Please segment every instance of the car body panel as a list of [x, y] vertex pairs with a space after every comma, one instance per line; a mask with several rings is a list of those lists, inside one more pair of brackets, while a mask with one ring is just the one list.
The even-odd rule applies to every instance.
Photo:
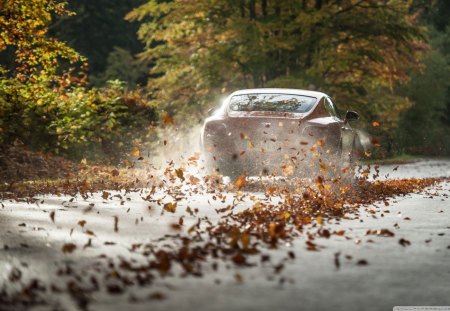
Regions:
[[[331, 115], [328, 111], [331, 100], [325, 93], [312, 91], [289, 89], [249, 89], [235, 92], [228, 96], [220, 108], [210, 117], [205, 120], [201, 135], [201, 145], [208, 166], [212, 167], [212, 170], [227, 171], [227, 166], [234, 166], [237, 170], [257, 172], [263, 168], [269, 168], [269, 170], [287, 161], [288, 162], [306, 155], [314, 153], [312, 147], [320, 139], [325, 146], [323, 152], [349, 154], [353, 152], [355, 134], [351, 126], [337, 115]], [[317, 98], [310, 110], [304, 113], [272, 111], [234, 111], [229, 108], [230, 100], [234, 95], [246, 95], [249, 94], [276, 94], [299, 95]]]

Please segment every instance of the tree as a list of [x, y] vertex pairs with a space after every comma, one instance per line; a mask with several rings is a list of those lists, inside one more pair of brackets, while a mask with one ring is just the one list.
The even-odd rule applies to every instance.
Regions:
[[395, 123], [399, 112], [409, 106], [409, 100], [393, 95], [394, 85], [408, 81], [408, 71], [419, 67], [419, 52], [425, 48], [423, 30], [417, 24], [416, 17], [409, 12], [411, 1], [395, 0], [388, 1], [376, 0], [249, 0], [233, 1], [229, 0], [167, 1], [150, 0], [126, 16], [129, 20], [142, 22], [138, 35], [145, 44], [145, 51], [139, 55], [143, 60], [156, 62], [151, 72], [155, 79], [150, 79], [148, 86], [158, 102], [170, 110], [192, 114], [211, 104], [218, 94], [239, 88], [269, 86], [308, 88], [323, 90], [331, 94], [344, 109], [355, 108], [368, 118], [384, 121], [386, 126]]
[[76, 81], [80, 81], [67, 72], [59, 76], [60, 61], [65, 60], [71, 64], [77, 63], [84, 60], [77, 52], [62, 42], [48, 35], [48, 27], [54, 15], [70, 15], [71, 13], [65, 9], [67, 3], [55, 0], [2, 0], [0, 8], [0, 52], [7, 53], [12, 58], [8, 68], [0, 64], [0, 143], [9, 143], [17, 139], [26, 140], [31, 137], [44, 142], [51, 141], [50, 136], [47, 129], [55, 112], [55, 105], [51, 106], [47, 105], [48, 102], [55, 102], [59, 94], [58, 88], [64, 89]]
[[450, 152], [450, 147], [448, 144], [448, 138], [450, 134], [450, 128], [445, 126], [443, 120], [447, 116], [446, 109], [447, 90], [450, 86], [450, 82], [448, 78], [450, 75], [450, 67], [445, 58], [439, 51], [431, 51], [427, 56], [424, 63], [426, 67], [424, 71], [413, 76], [411, 81], [406, 87], [406, 94], [414, 104], [412, 107], [402, 114], [399, 128], [398, 139], [405, 151], [416, 154], [433, 154], [437, 155]]
[[0, 66], [0, 149], [18, 140], [35, 149], [50, 151], [71, 156], [78, 159], [85, 158], [108, 161], [107, 156], [117, 161], [121, 156], [123, 151], [131, 149], [135, 142], [139, 141], [148, 133], [147, 129], [157, 118], [156, 108], [149, 103], [145, 94], [141, 90], [128, 91], [120, 81], [113, 81], [103, 88], [88, 88], [84, 73], [80, 76], [67, 67], [67, 63], [76, 68], [80, 67], [78, 63], [85, 60], [77, 52], [56, 38], [49, 35], [48, 27], [56, 15], [71, 15], [66, 9], [66, 3], [55, 0], [2, 0], [0, 8], [0, 51], [7, 51], [12, 60], [8, 69]]
[[450, 83], [448, 78], [450, 74], [450, 2], [443, 0], [433, 1], [432, 6], [429, 0], [422, 3], [422, 1], [417, 0], [419, 7], [423, 11], [422, 18], [423, 22], [428, 28], [428, 34], [431, 45], [431, 50], [424, 53], [424, 70], [413, 75], [411, 80], [401, 92], [413, 102], [413, 106], [402, 114], [399, 128], [397, 132], [399, 147], [405, 152], [419, 154], [433, 154], [437, 155], [450, 154], [450, 146], [447, 141], [450, 136]]
[[[48, 36], [48, 27], [54, 15], [65, 16], [72, 14], [66, 8], [66, 2], [54, 0], [1, 0], [0, 13], [0, 52], [5, 52], [8, 48], [13, 57], [11, 74], [21, 80], [36, 79], [43, 76], [48, 77], [55, 75], [61, 59], [65, 59], [72, 63], [83, 60], [76, 51], [69, 47], [64, 43], [53, 37]], [[0, 68], [5, 69], [1, 64]]]
[[[108, 58], [112, 55], [117, 55], [117, 48], [124, 52], [127, 51], [131, 55], [138, 53], [143, 47], [137, 38], [136, 33], [138, 29], [138, 23], [130, 23], [124, 20], [125, 15], [131, 10], [145, 1], [141, 0], [123, 0], [119, 1], [103, 0], [73, 0], [69, 2], [68, 9], [74, 12], [75, 16], [67, 16], [56, 19], [50, 28], [50, 33], [66, 42], [89, 60], [89, 74], [90, 82], [98, 86], [105, 84], [104, 73], [108, 71], [109, 78], [125, 80], [131, 77], [127, 75], [123, 76], [113, 68], [109, 70]], [[110, 75], [113, 71], [116, 75], [112, 77]]]

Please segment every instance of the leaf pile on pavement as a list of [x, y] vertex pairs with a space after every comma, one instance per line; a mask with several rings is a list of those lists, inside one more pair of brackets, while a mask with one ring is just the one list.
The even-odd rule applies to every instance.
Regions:
[[[200, 277], [220, 269], [229, 269], [230, 265], [242, 268], [265, 264], [272, 269], [281, 284], [289, 279], [281, 274], [286, 263], [295, 260], [297, 255], [291, 250], [287, 250], [283, 260], [272, 260], [269, 250], [282, 247], [287, 243], [303, 243], [305, 251], [320, 251], [323, 247], [319, 241], [333, 236], [346, 238], [343, 230], [332, 230], [328, 225], [330, 220], [359, 216], [360, 207], [382, 202], [388, 207], [387, 199], [420, 191], [444, 180], [436, 178], [369, 181], [369, 172], [362, 170], [359, 178], [325, 177], [321, 175], [307, 180], [298, 178], [258, 180], [251, 180], [244, 174], [228, 184], [219, 175], [199, 176], [194, 169], [201, 166], [196, 155], [180, 166], [170, 162], [160, 176], [150, 176], [151, 181], [119, 180], [116, 172], [110, 172], [107, 182], [83, 180], [63, 186], [64, 193], [79, 194], [88, 201], [93, 192], [101, 191], [102, 200], [113, 200], [110, 190], [139, 192], [142, 199], [150, 204], [148, 208], [160, 210], [162, 214], [166, 213], [180, 215], [178, 222], [171, 225], [174, 234], [165, 236], [157, 241], [137, 243], [128, 246], [130, 257], [101, 254], [79, 274], [68, 263], [56, 273], [68, 280], [63, 288], [52, 285], [26, 285], [16, 294], [7, 293], [4, 288], [0, 295], [2, 301], [14, 301], [22, 304], [33, 303], [40, 291], [67, 292], [76, 300], [82, 309], [87, 309], [94, 293], [104, 290], [113, 295], [126, 293], [127, 288], [135, 286], [151, 286], [157, 278], [176, 275]], [[208, 197], [211, 201], [219, 203], [232, 202], [224, 207], [215, 209], [220, 216], [219, 221], [212, 221], [206, 217], [197, 216], [198, 210], [189, 206], [193, 194]], [[64, 244], [61, 251], [68, 254], [92, 247], [96, 235], [92, 234], [84, 248], [72, 243]], [[367, 235], [390, 237], [395, 235], [388, 229], [368, 230]], [[21, 192], [35, 194], [61, 191], [45, 185], [32, 192]], [[157, 291], [145, 299], [158, 300], [166, 297]], [[113, 216], [113, 230], [119, 233], [119, 216]], [[246, 282], [241, 274], [236, 273], [234, 279], [239, 283]], [[360, 258], [356, 263], [360, 266], [368, 265], [370, 261]], [[340, 266], [339, 254], [335, 254], [334, 263], [338, 270]], [[411, 242], [400, 238], [399, 245], [406, 247]], [[95, 277], [93, 272], [100, 272], [102, 281]], [[87, 221], [79, 220], [78, 225], [83, 228]], [[264, 195], [255, 195], [256, 190]], [[105, 245], [115, 245], [112, 241]], [[133, 297], [135, 301], [143, 298]], [[187, 226], [186, 219], [191, 221]]]

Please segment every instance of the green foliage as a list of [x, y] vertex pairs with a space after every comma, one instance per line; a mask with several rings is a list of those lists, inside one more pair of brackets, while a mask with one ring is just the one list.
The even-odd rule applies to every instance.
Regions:
[[147, 99], [140, 90], [126, 91], [122, 82], [117, 81], [109, 81], [106, 87], [87, 90], [82, 87], [73, 88], [70, 92], [65, 93], [63, 97], [57, 103], [57, 118], [50, 123], [48, 129], [50, 133], [57, 134], [57, 149], [75, 158], [89, 157], [97, 161], [103, 159], [118, 160], [125, 150], [129, 150], [143, 139], [153, 125], [153, 121], [157, 119], [156, 109], [148, 103]]
[[96, 77], [90, 78], [91, 82], [96, 85], [104, 85], [106, 81], [117, 79], [126, 83], [127, 87], [134, 88], [139, 84], [145, 84], [145, 78], [149, 68], [140, 62], [127, 50], [117, 47], [108, 55], [106, 68], [102, 74]]
[[[111, 64], [109, 60], [111, 53], [116, 54], [116, 48], [127, 51], [131, 56], [141, 51], [143, 47], [137, 38], [136, 34], [139, 25], [136, 23], [130, 23], [124, 20], [125, 15], [134, 8], [142, 4], [145, 0], [122, 0], [118, 1], [104, 0], [71, 0], [68, 4], [68, 8], [76, 14], [74, 16], [57, 18], [50, 28], [50, 33], [55, 36], [66, 42], [89, 60], [89, 68], [90, 82], [97, 86], [104, 85], [106, 81], [104, 77], [104, 72], [111, 79], [120, 79], [127, 82], [128, 77], [121, 76], [122, 72], [117, 72], [110, 70]], [[119, 75], [112, 76], [115, 72]], [[133, 67], [132, 70], [137, 69]]]
[[48, 36], [48, 26], [51, 22], [54, 15], [70, 15], [71, 13], [65, 9], [66, 2], [51, 0], [3, 0], [0, 9], [0, 52], [9, 48], [14, 50], [14, 56], [15, 68], [11, 73], [18, 79], [23, 80], [38, 81], [42, 75], [50, 77], [55, 74], [60, 60], [64, 59], [68, 60], [71, 64], [83, 60], [76, 51], [56, 39]]
[[422, 73], [417, 74], [412, 77], [411, 81], [403, 91], [415, 104], [402, 115], [400, 125], [397, 132], [398, 140], [403, 151], [415, 154], [432, 154], [437, 155], [450, 154], [450, 119], [449, 115], [450, 65], [450, 54], [445, 44], [450, 37], [450, 27], [447, 27], [446, 32], [442, 33], [435, 31], [432, 32], [432, 43], [435, 49], [428, 53], [424, 61], [425, 69]]
[[157, 117], [156, 108], [148, 104], [148, 99], [139, 91], [127, 91], [119, 81], [111, 81], [107, 87], [89, 90], [80, 86], [62, 90], [48, 88], [49, 81], [43, 80], [22, 82], [12, 79], [0, 78], [0, 143], [11, 143], [17, 139], [36, 149], [52, 151], [76, 159], [87, 158], [98, 161], [103, 160], [118, 160], [123, 153], [144, 138], [149, 128]]
[[408, 107], [410, 103], [404, 98], [393, 95], [394, 85], [407, 81], [409, 70], [419, 67], [419, 52], [425, 48], [423, 32], [410, 12], [411, 1], [396, 0], [392, 1], [344, 0], [338, 1], [312, 0], [298, 1], [290, 0], [232, 1], [228, 0], [166, 1], [151, 0], [130, 13], [126, 18], [143, 22], [138, 34], [147, 47], [140, 56], [144, 60], [156, 62], [151, 72], [156, 78], [149, 81], [149, 87], [158, 102], [168, 110], [191, 115], [200, 115], [203, 108], [212, 104], [218, 94], [241, 88], [269, 86], [292, 87], [323, 90], [332, 95], [343, 109], [355, 108], [369, 119], [381, 121], [386, 129], [395, 125], [399, 112]]
[[0, 24], [1, 28], [0, 39], [0, 51], [10, 49], [14, 50], [15, 60], [15, 67], [10, 70], [0, 67], [0, 144], [9, 144], [19, 140], [36, 149], [52, 151], [78, 159], [88, 157], [95, 160], [106, 159], [116, 159], [143, 137], [141, 135], [157, 117], [156, 108], [149, 104], [148, 99], [141, 90], [129, 91], [118, 81], [110, 82], [106, 87], [90, 89], [86, 87], [85, 76], [75, 77], [71, 69], [62, 73], [61, 59], [73, 64], [84, 60], [77, 52], [55, 39], [48, 36], [48, 27], [54, 14], [67, 15], [72, 14], [65, 10], [65, 2], [42, 0], [6, 0], [1, 8]]

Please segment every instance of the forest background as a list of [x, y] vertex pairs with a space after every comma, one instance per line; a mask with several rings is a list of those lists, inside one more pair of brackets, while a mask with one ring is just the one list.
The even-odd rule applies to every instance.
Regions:
[[281, 87], [319, 90], [331, 95], [341, 110], [356, 110], [362, 115], [358, 127], [370, 134], [374, 142], [373, 157], [391, 157], [401, 154], [450, 156], [450, 2], [445, 0], [140, 0], [72, 0], [68, 2], [55, 0], [0, 0], [0, 152], [19, 144], [29, 149], [59, 155], [71, 160], [108, 164], [118, 163], [131, 154], [140, 154], [135, 150], [150, 150], [168, 134], [160, 129], [169, 127], [179, 132], [186, 132], [202, 122], [209, 108], [217, 106], [223, 97], [237, 89], [259, 87]]

